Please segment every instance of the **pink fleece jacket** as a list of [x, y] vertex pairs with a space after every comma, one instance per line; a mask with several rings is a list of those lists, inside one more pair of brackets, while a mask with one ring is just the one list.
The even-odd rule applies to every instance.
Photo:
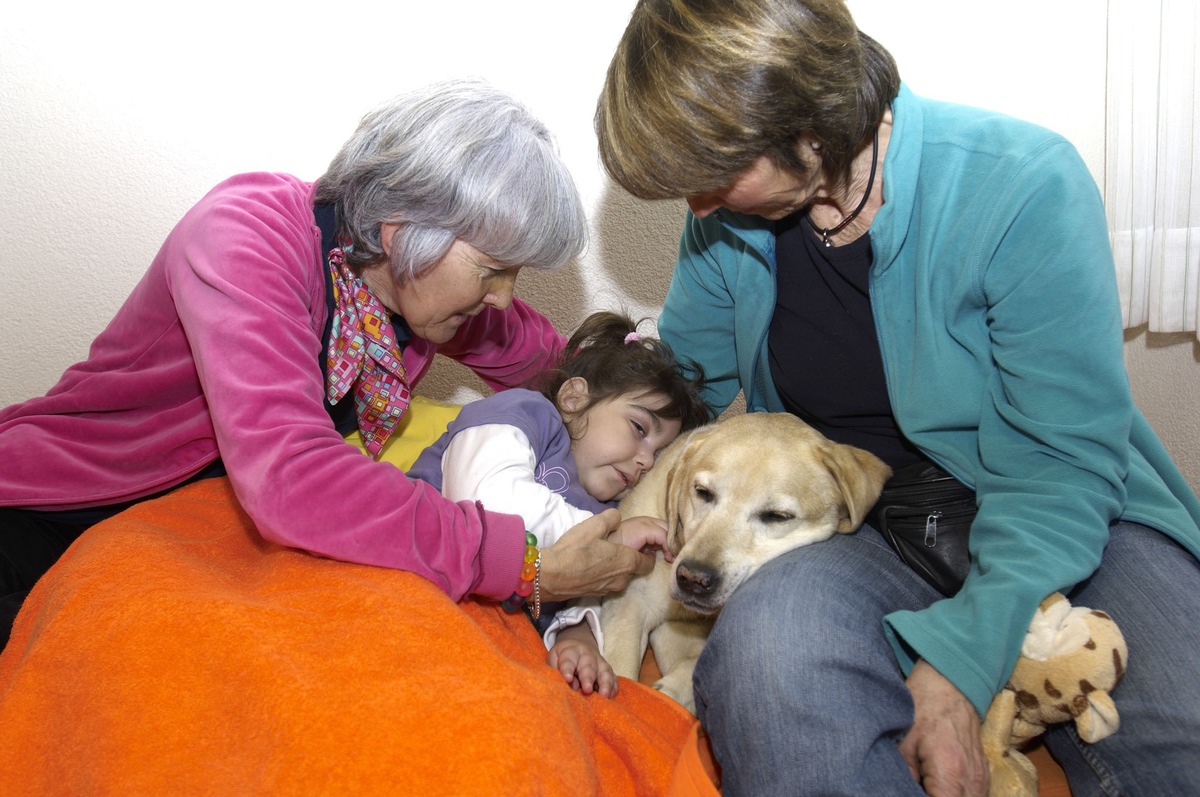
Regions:
[[[237, 176], [217, 186], [183, 217], [117, 315], [93, 343], [87, 360], [70, 367], [49, 394], [0, 410], [0, 506], [65, 509], [102, 505], [149, 495], [184, 481], [221, 456], [240, 502], [266, 539], [336, 559], [407, 570], [428, 578], [456, 599], [471, 593], [493, 598], [507, 598], [517, 581], [525, 538], [520, 518], [489, 512], [470, 502], [452, 503], [389, 464], [376, 463], [340, 438], [323, 406], [322, 335], [327, 318], [320, 235], [313, 216], [314, 185], [286, 175], [260, 173]], [[546, 318], [518, 300], [504, 313], [490, 308], [467, 322], [451, 342], [438, 346], [414, 337], [402, 357], [412, 384], [420, 380], [438, 351], [464, 363], [495, 389], [519, 385], [551, 362], [564, 342]]]

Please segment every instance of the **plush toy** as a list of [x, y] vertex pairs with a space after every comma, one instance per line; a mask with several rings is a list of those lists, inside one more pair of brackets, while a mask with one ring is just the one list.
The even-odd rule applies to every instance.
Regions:
[[1073, 720], [1081, 739], [1093, 744], [1119, 729], [1119, 717], [1110, 694], [1123, 675], [1127, 658], [1127, 645], [1116, 623], [1104, 612], [1072, 606], [1062, 594], [1054, 593], [1042, 602], [1031, 623], [1009, 683], [992, 701], [983, 724], [981, 736], [992, 779], [989, 797], [1036, 797], [1039, 788], [1036, 768], [1019, 748], [1055, 723]]

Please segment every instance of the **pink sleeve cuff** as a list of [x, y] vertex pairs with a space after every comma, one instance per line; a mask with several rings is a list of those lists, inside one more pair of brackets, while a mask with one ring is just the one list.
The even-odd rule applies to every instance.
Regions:
[[490, 512], [483, 509], [482, 505], [476, 502], [483, 528], [479, 554], [479, 578], [471, 592], [477, 596], [498, 600], [504, 600], [514, 593], [519, 580], [525, 549], [525, 531], [523, 519], [519, 516]]

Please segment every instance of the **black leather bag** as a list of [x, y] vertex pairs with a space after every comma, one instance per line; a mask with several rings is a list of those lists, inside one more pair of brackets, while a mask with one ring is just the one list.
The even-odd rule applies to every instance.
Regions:
[[959, 590], [968, 572], [970, 561], [968, 546], [969, 531], [977, 511], [975, 493], [932, 462], [925, 461], [897, 470], [886, 484], [867, 521], [880, 532], [905, 563], [945, 596], [952, 596]]

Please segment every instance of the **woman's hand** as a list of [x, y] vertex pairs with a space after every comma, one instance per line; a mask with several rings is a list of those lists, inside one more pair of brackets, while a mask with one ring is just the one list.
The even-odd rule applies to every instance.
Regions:
[[609, 509], [580, 523], [568, 531], [553, 545], [543, 549], [539, 580], [541, 599], [545, 601], [569, 599], [586, 595], [603, 595], [623, 589], [634, 576], [649, 573], [654, 567], [656, 557], [621, 545], [608, 539], [620, 524], [621, 516], [617, 509]]
[[980, 720], [972, 704], [949, 681], [923, 659], [915, 665], [906, 682], [914, 701], [914, 722], [899, 746], [913, 776], [931, 797], [987, 797], [989, 786], [988, 766], [980, 741]]
[[558, 671], [573, 690], [589, 695], [595, 692], [607, 698], [615, 697], [618, 687], [617, 678], [608, 662], [601, 656], [596, 640], [588, 624], [584, 622], [561, 630], [547, 656], [547, 663]]
[[673, 561], [674, 555], [667, 546], [668, 526], [664, 520], [647, 516], [636, 516], [622, 520], [618, 530], [610, 536], [610, 540], [626, 547], [652, 554], [661, 550], [667, 562]]

